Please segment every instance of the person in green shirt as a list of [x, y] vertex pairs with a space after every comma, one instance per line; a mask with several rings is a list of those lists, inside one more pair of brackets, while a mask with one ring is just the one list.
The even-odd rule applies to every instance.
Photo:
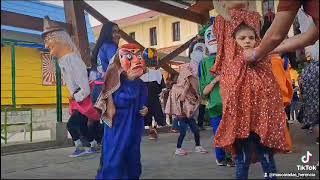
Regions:
[[[201, 61], [199, 65], [199, 91], [201, 96], [205, 99], [207, 99], [208, 105], [207, 103], [206, 109], [208, 112], [210, 119], [211, 125], [213, 129], [213, 133], [216, 134], [222, 117], [222, 102], [220, 94], [219, 80], [219, 76], [213, 77], [210, 71], [215, 62], [217, 49], [217, 44], [216, 39], [212, 31], [213, 25], [211, 25], [205, 30], [204, 35], [205, 43], [207, 50], [208, 56]], [[216, 147], [215, 149], [216, 161], [217, 165], [221, 166], [225, 166], [234, 167], [234, 163], [231, 158], [231, 156], [226, 154], [224, 150], [221, 148]], [[212, 24], [215, 22], [213, 18]]]

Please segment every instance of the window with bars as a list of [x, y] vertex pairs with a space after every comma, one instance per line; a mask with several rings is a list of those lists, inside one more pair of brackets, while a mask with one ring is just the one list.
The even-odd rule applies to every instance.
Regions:
[[152, 27], [154, 28], [150, 28], [150, 45], [152, 46], [157, 45], [157, 38], [156, 27]]
[[173, 41], [180, 41], [180, 22], [174, 22], [176, 23], [172, 23], [172, 27], [173, 37]]
[[135, 40], [135, 32], [131, 32], [130, 34], [129, 32], [129, 36], [133, 39]]

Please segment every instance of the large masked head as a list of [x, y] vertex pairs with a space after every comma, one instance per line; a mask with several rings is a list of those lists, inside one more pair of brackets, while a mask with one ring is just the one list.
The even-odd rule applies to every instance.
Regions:
[[50, 55], [59, 58], [63, 56], [66, 51], [75, 53], [79, 55], [80, 57], [80, 54], [76, 46], [72, 40], [69, 34], [62, 28], [58, 25], [51, 21], [49, 17], [47, 15], [44, 19], [44, 30], [42, 34], [42, 37], [44, 41], [45, 45], [45, 47], [49, 49], [50, 53]]
[[193, 47], [193, 49], [190, 55], [191, 62], [198, 64], [200, 63], [200, 61], [206, 57], [206, 47], [204, 43], [196, 43]]
[[126, 73], [129, 79], [135, 79], [139, 78], [142, 74], [144, 74], [146, 68], [145, 61], [142, 57], [142, 51], [140, 47], [138, 45], [134, 44], [126, 44], [122, 46], [121, 46], [119, 50], [119, 57], [121, 66]]
[[209, 54], [212, 54], [217, 52], [217, 43], [215, 35], [213, 33], [212, 28], [213, 30], [213, 25], [209, 26], [206, 30], [204, 34], [205, 42], [205, 44], [209, 52]]

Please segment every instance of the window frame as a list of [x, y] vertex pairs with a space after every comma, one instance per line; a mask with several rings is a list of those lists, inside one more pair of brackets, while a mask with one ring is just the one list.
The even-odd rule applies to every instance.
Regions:
[[176, 21], [178, 22], [173, 22], [172, 25], [172, 38], [173, 42], [180, 41], [181, 39], [180, 23], [180, 21]]
[[157, 44], [157, 31], [156, 27], [152, 27], [150, 28], [149, 29], [149, 34], [150, 42], [150, 46], [156, 46]]

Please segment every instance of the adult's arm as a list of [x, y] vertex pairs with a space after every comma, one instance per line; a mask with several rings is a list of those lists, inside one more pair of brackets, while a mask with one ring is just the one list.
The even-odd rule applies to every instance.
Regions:
[[290, 52], [303, 48], [307, 46], [312, 45], [318, 40], [319, 36], [318, 31], [315, 25], [313, 24], [311, 24], [308, 30], [304, 33], [297, 35], [285, 40], [276, 48], [271, 52], [274, 53], [279, 53]]
[[244, 58], [248, 61], [252, 61], [256, 59], [259, 59], [266, 56], [268, 54], [280, 44], [284, 39], [286, 37], [289, 30], [292, 24], [297, 13], [298, 9], [297, 10], [289, 11], [281, 11], [277, 13], [273, 22], [268, 31], [267, 31], [260, 44], [257, 48], [253, 49], [249, 49], [244, 51]]

